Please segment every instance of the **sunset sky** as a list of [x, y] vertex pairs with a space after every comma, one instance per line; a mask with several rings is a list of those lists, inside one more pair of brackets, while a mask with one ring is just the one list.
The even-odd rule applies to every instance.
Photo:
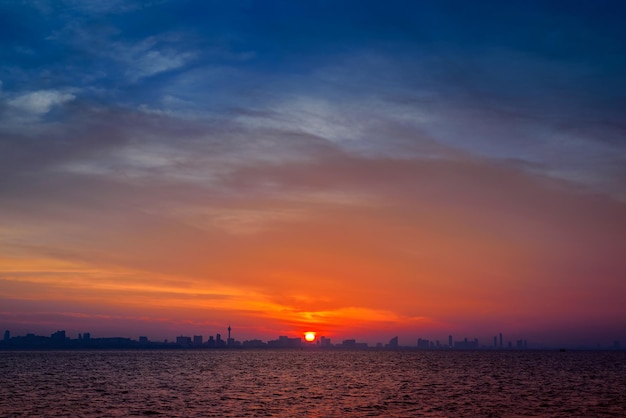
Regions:
[[0, 0], [0, 332], [48, 334], [62, 328], [74, 339], [80, 331], [94, 336], [147, 336], [154, 340], [194, 334], [225, 334], [229, 323], [237, 340], [300, 336], [309, 329], [338, 342], [349, 337], [375, 344], [399, 335], [400, 345], [415, 345], [417, 339], [478, 338], [487, 345], [495, 334], [549, 344], [609, 344], [626, 336], [626, 2], [619, 1], [223, 1]]

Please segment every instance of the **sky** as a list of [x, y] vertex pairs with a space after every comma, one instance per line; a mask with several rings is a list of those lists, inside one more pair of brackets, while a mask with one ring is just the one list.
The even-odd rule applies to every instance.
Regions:
[[626, 194], [626, 5], [620, 1], [273, 1], [197, 1], [35, 0], [0, 2], [0, 327], [18, 335], [30, 332], [46, 335], [63, 328], [70, 335], [147, 337], [157, 340], [183, 335], [224, 335], [230, 323], [235, 339], [271, 339], [313, 331], [331, 338], [385, 343], [397, 334], [401, 345], [415, 345], [417, 339], [477, 338], [486, 344], [501, 331], [507, 340], [527, 339], [529, 343], [610, 345], [615, 339], [626, 343]]

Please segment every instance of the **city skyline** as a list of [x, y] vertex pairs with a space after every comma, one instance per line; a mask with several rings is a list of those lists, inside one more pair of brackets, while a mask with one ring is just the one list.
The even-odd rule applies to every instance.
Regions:
[[[509, 336], [499, 332], [493, 335], [493, 340], [468, 337], [466, 333], [459, 339], [450, 334], [442, 338], [433, 337], [427, 338], [422, 337], [402, 339], [397, 335], [385, 342], [380, 341], [376, 342], [362, 340], [358, 338], [342, 336], [330, 337], [314, 331], [308, 331], [299, 335], [282, 335], [276, 339], [248, 338], [239, 338], [231, 337], [231, 326], [227, 325], [225, 337], [219, 332], [212, 334], [195, 333], [188, 335], [180, 333], [173, 338], [156, 338], [142, 335], [135, 339], [127, 335], [112, 335], [96, 336], [89, 332], [75, 333], [74, 337], [64, 329], [53, 332], [49, 337], [28, 332], [22, 335], [15, 335], [9, 330], [5, 330], [0, 348], [56, 348], [61, 343], [68, 342], [67, 348], [113, 348], [117, 345], [120, 349], [125, 347], [140, 348], [165, 348], [175, 346], [183, 348], [298, 348], [302, 347], [366, 349], [373, 348], [379, 349], [412, 348], [426, 350], [454, 349], [459, 350], [489, 350], [566, 349], [585, 349], [622, 350], [620, 340], [616, 339], [609, 341], [594, 341], [588, 340], [583, 343], [551, 344], [544, 341], [530, 341], [517, 335]], [[90, 346], [87, 342], [95, 343]]]
[[237, 324], [237, 338], [264, 338], [314, 331], [334, 339], [341, 336], [371, 343], [464, 334], [489, 342], [497, 332], [553, 346], [626, 341], [626, 128], [623, 121], [626, 101], [626, 3], [610, 0], [601, 2], [424, 0], [291, 2], [287, 1], [115, 0], [0, 2], [0, 329], [43, 334], [59, 329], [103, 335], [149, 335], [161, 339]]
[[[504, 345], [502, 333], [499, 333], [499, 345], [494, 336], [494, 345], [479, 344], [477, 337], [470, 340], [466, 337], [462, 340], [455, 341], [451, 334], [447, 338], [447, 343], [442, 343], [438, 340], [430, 340], [418, 338], [416, 344], [400, 344], [398, 336], [392, 337], [386, 345], [381, 342], [373, 344], [352, 338], [344, 339], [340, 342], [332, 342], [332, 339], [322, 335], [318, 336], [311, 332], [307, 332], [302, 337], [280, 336], [275, 340], [269, 340], [265, 341], [258, 339], [240, 341], [231, 337], [231, 328], [229, 324], [227, 338], [223, 339], [219, 332], [205, 339], [203, 335], [186, 336], [181, 334], [172, 339], [165, 339], [161, 341], [151, 339], [146, 336], [140, 336], [135, 341], [130, 337], [92, 337], [90, 332], [78, 333], [78, 337], [73, 339], [63, 330], [58, 330], [47, 337], [32, 333], [11, 336], [10, 330], [6, 330], [0, 348], [20, 347], [20, 345], [43, 348], [47, 346], [54, 348], [66, 346], [76, 348], [88, 348], [92, 342], [94, 348], [101, 347], [104, 341], [113, 346], [118, 345], [123, 346], [133, 342], [137, 348], [147, 348], [151, 343], [155, 348], [174, 345], [183, 348], [295, 348], [308, 347], [331, 348], [351, 348], [355, 349], [376, 348], [396, 349], [400, 348], [441, 349], [528, 349], [526, 340], [518, 340], [516, 346], [510, 340]], [[614, 343], [613, 348], [619, 348], [619, 343]], [[306, 338], [309, 334], [313, 335], [310, 340]], [[535, 348], [546, 347], [538, 344]]]

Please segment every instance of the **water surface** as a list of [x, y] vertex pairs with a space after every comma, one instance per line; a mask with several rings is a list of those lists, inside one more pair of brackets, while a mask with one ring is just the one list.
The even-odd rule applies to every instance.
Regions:
[[505, 352], [331, 351], [207, 351], [122, 351], [0, 352], [0, 416], [7, 416], [178, 416], [433, 416], [626, 416], [626, 352]]

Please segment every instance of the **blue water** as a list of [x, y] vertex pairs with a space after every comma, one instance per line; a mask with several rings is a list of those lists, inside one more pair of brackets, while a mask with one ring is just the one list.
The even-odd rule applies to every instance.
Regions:
[[626, 352], [425, 352], [381, 351], [68, 351], [64, 352], [0, 352], [0, 416], [89, 416], [309, 416], [330, 417], [345, 416], [560, 416], [565, 417], [626, 416]]

